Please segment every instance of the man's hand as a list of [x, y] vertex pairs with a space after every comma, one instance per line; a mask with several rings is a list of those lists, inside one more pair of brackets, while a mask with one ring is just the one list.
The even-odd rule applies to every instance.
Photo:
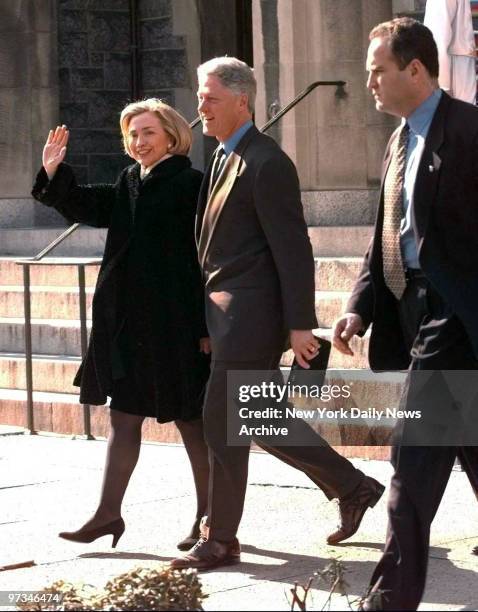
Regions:
[[345, 313], [342, 317], [337, 320], [334, 325], [334, 329], [332, 341], [334, 347], [342, 353], [351, 356], [354, 354], [349, 345], [349, 340], [364, 328], [362, 319], [359, 314], [351, 313]]
[[202, 337], [204, 338], [200, 338], [199, 345], [199, 351], [205, 354], [210, 354], [211, 352], [211, 342], [209, 337]]
[[58, 165], [64, 160], [66, 153], [66, 146], [68, 142], [69, 133], [65, 125], [61, 126], [57, 126], [55, 130], [50, 130], [46, 143], [43, 150], [43, 166], [50, 180], [52, 179], [56, 172]]
[[317, 355], [319, 348], [319, 343], [316, 337], [313, 335], [311, 330], [290, 330], [290, 343], [298, 364], [302, 367], [306, 369], [310, 368], [308, 361]]

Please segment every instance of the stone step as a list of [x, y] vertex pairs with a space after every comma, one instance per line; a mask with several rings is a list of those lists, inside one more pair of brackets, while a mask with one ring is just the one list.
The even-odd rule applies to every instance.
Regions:
[[[32, 319], [32, 351], [37, 354], [81, 356], [81, 345], [80, 322], [76, 319]], [[0, 352], [23, 353], [25, 349], [24, 318], [8, 318], [2, 317], [0, 321]], [[87, 321], [88, 332], [91, 328], [91, 321]]]
[[[79, 298], [78, 289], [74, 287], [67, 287], [37, 286], [31, 288], [31, 315], [33, 319], [59, 319], [74, 320], [79, 318]], [[316, 299], [316, 310], [320, 327], [331, 327], [332, 323], [344, 310], [349, 295], [348, 291], [317, 291], [315, 295]], [[23, 315], [23, 288], [18, 286], [9, 286], [5, 285], [0, 292], [0, 318], [12, 318], [17, 319]], [[91, 306], [93, 294], [93, 288], [86, 288], [87, 318], [91, 318]]]
[[342, 226], [345, 219], [347, 224], [356, 226], [371, 225], [375, 222], [376, 211], [379, 200], [379, 192], [376, 188], [372, 190], [362, 189], [355, 189], [351, 190], [326, 190], [302, 191], [302, 201], [306, 223], [310, 226]]
[[[66, 307], [63, 303], [63, 318], [53, 317], [38, 317], [37, 313], [39, 306], [38, 302], [32, 299], [32, 342], [33, 352], [43, 355], [57, 355], [80, 356], [80, 322], [78, 318], [74, 318], [77, 311], [77, 295], [69, 298], [74, 303], [68, 302]], [[331, 291], [316, 291], [316, 311], [319, 327], [324, 328], [331, 328], [334, 322], [344, 311], [349, 296], [349, 292]], [[24, 324], [23, 317], [13, 316], [1, 316], [0, 321], [0, 352], [23, 353], [25, 345]], [[46, 304], [48, 314], [59, 311], [55, 306], [55, 293], [48, 296], [42, 295], [42, 304]], [[15, 296], [17, 301], [17, 311], [10, 309], [8, 315], [23, 313], [23, 303], [20, 299], [21, 295], [18, 291]], [[12, 302], [11, 296], [6, 298], [0, 293], [0, 305], [6, 301]], [[88, 318], [87, 324], [89, 332], [91, 326], [91, 322]], [[44, 309], [41, 314], [45, 314]]]
[[[80, 355], [80, 321], [74, 317], [77, 304], [70, 294], [68, 302], [59, 302], [64, 307], [61, 311], [62, 318], [58, 318], [58, 311], [57, 296], [53, 293], [41, 296], [41, 303], [32, 298], [32, 342], [33, 352], [43, 355], [63, 355], [76, 356]], [[316, 291], [316, 311], [319, 327], [330, 328], [335, 320], [344, 312], [348, 296], [348, 292], [330, 291]], [[22, 317], [15, 316], [1, 316], [0, 321], [0, 352], [20, 353], [24, 351], [25, 342], [24, 321]], [[11, 315], [21, 313], [23, 304], [20, 300], [20, 294], [17, 293], [16, 313], [11, 306], [7, 314]], [[0, 294], [0, 307], [7, 300]], [[91, 321], [87, 320], [88, 330], [91, 326]], [[9, 298], [10, 307], [13, 300]], [[39, 313], [46, 316], [38, 317]]]
[[[326, 381], [328, 385], [348, 386], [350, 397], [320, 400], [303, 397], [294, 400], [294, 405], [299, 409], [308, 409], [322, 407], [333, 410], [353, 408], [383, 410], [389, 408], [397, 408], [404, 380], [404, 373], [388, 373], [371, 376], [368, 371], [357, 370], [330, 371]], [[83, 415], [85, 410], [78, 400], [78, 396], [71, 393], [34, 392], [34, 428], [39, 431], [43, 431], [74, 435], [82, 435], [84, 431]], [[379, 426], [377, 433], [370, 438], [370, 427], [366, 425], [356, 425], [351, 422], [345, 426], [332, 422], [322, 421], [318, 422], [319, 430], [333, 446], [386, 444], [392, 423], [387, 420], [382, 423], [372, 419], [370, 425]], [[25, 427], [27, 423], [26, 404], [26, 392], [22, 390], [0, 388], [0, 424]], [[143, 439], [167, 442], [176, 442], [181, 441], [172, 423], [165, 426], [159, 426], [154, 419], [146, 419]], [[91, 429], [93, 436], [107, 437], [109, 428], [109, 411], [103, 406], [91, 406]]]
[[324, 291], [340, 291], [351, 292], [362, 266], [362, 257], [315, 257], [316, 268], [315, 275], [315, 285], [317, 290]]
[[[68, 354], [63, 354], [59, 351], [43, 352], [38, 351], [35, 344], [35, 339], [39, 337], [33, 333], [33, 348], [34, 352], [33, 365], [33, 372], [34, 388], [43, 391], [69, 393], [78, 393], [78, 389], [72, 386], [72, 381], [81, 362], [79, 337], [75, 344], [75, 335], [79, 335], [79, 330], [72, 327], [66, 327], [58, 334], [58, 338], [48, 338], [48, 343], [41, 346], [51, 347], [60, 345], [64, 341], [63, 332], [67, 331], [70, 337], [66, 340], [69, 344], [66, 348], [72, 351]], [[22, 345], [19, 350], [13, 351], [2, 350], [0, 354], [0, 387], [16, 389], [26, 389], [24, 352]], [[355, 353], [354, 357], [345, 356], [332, 348], [329, 367], [336, 369], [365, 369], [369, 366], [367, 357], [369, 338], [369, 331], [363, 339], [352, 338], [351, 345]], [[319, 336], [330, 339], [333, 330], [320, 328], [313, 331]], [[282, 365], [290, 366], [293, 359], [293, 354], [290, 350], [283, 354]]]
[[[79, 403], [77, 395], [62, 393], [35, 392], [33, 397], [34, 401], [34, 430], [75, 436], [84, 434], [84, 407]], [[0, 389], [0, 423], [6, 425], [27, 427], [27, 411], [26, 392], [21, 390]], [[149, 418], [144, 421], [142, 432], [142, 440], [169, 443], [182, 443], [180, 436], [174, 423], [159, 424], [153, 418]], [[109, 411], [107, 406], [91, 406], [91, 432], [94, 437], [107, 437], [109, 432]]]
[[[42, 260], [42, 264], [34, 265], [30, 265], [30, 282], [31, 286], [76, 286], [78, 283], [78, 270], [76, 265], [64, 265], [72, 258], [59, 258], [47, 257]], [[0, 291], [2, 285], [12, 285], [23, 286], [23, 266], [16, 264], [17, 258], [0, 258]], [[89, 265], [85, 266], [85, 285], [94, 288], [99, 270], [99, 263], [96, 265]], [[84, 262], [91, 261], [91, 259], [84, 258]], [[81, 261], [76, 258], [75, 261]]]
[[[22, 228], [0, 229], [0, 256], [19, 256], [32, 257], [41, 251], [67, 229], [66, 227], [50, 227], [46, 228]], [[102, 257], [104, 249], [107, 230], [82, 226], [67, 238], [51, 253], [55, 256], [84, 257]]]
[[[362, 257], [315, 257], [316, 271], [315, 279], [317, 289], [328, 291], [350, 291], [360, 270]], [[42, 264], [30, 266], [30, 280], [31, 286], [76, 286], [78, 282], [78, 275], [77, 266], [67, 264], [70, 258], [45, 258]], [[23, 286], [23, 269], [21, 265], [16, 264], [17, 258], [1, 258], [0, 263], [0, 291], [2, 286], [11, 285]], [[85, 266], [85, 282], [87, 287], [95, 287], [99, 268], [99, 264]], [[90, 260], [84, 258], [85, 262]]]
[[362, 257], [367, 249], [368, 245], [373, 234], [373, 226], [369, 225], [362, 226], [333, 226], [329, 227], [315, 226], [310, 226], [308, 230], [312, 245], [314, 256], [325, 257]]
[[[81, 363], [80, 358], [57, 356], [59, 355], [34, 355], [32, 366], [33, 386], [35, 390], [45, 392], [79, 394], [79, 389], [73, 386], [72, 382]], [[0, 388], [22, 390], [26, 389], [26, 360], [23, 354], [13, 353], [1, 353], [0, 358]]]
[[[324, 399], [301, 397], [293, 400], [294, 407], [299, 410], [307, 410], [315, 415], [315, 422], [312, 426], [334, 447], [355, 446], [358, 456], [379, 456], [383, 459], [388, 459], [393, 428], [397, 422], [388, 414], [388, 410], [398, 410], [406, 375], [402, 372], [374, 374], [367, 370], [328, 370], [324, 385], [321, 389], [321, 394], [324, 393]], [[355, 418], [350, 418], [345, 422], [339, 422], [333, 417], [318, 418], [318, 407], [333, 412], [350, 411], [355, 408]], [[367, 418], [356, 419], [360, 413]], [[335, 398], [330, 391], [335, 387]], [[366, 447], [374, 452], [369, 454]], [[383, 413], [377, 419], [380, 410]]]
[[[34, 388], [40, 391], [62, 393], [78, 393], [78, 389], [71, 384], [81, 362], [80, 356], [66, 356], [58, 353], [40, 354], [35, 350], [33, 361], [33, 374]], [[1, 351], [0, 356], [0, 388], [26, 389], [25, 364], [25, 359], [23, 351], [13, 352]], [[329, 365], [330, 368], [339, 369], [366, 369], [368, 365], [367, 353], [368, 349], [369, 333], [362, 339], [354, 338], [350, 344], [355, 353], [354, 357], [345, 356], [334, 349], [332, 349]], [[288, 351], [282, 356], [282, 366], [290, 366], [293, 359], [293, 351]], [[314, 330], [319, 336], [330, 339], [331, 335], [331, 329], [318, 329]]]
[[[331, 226], [322, 226], [312, 225], [308, 228], [315, 256], [336, 257], [358, 257], [363, 255], [373, 233], [373, 225]], [[20, 229], [0, 229], [0, 256], [33, 257], [63, 232], [66, 228], [24, 228]], [[80, 227], [50, 254], [56, 257], [101, 257], [103, 253], [107, 230], [84, 227]]]
[[[77, 287], [36, 286], [31, 288], [31, 317], [37, 319], [75, 319], [79, 318], [79, 292]], [[0, 317], [16, 318], [23, 315], [23, 287], [5, 285], [0, 292]], [[86, 288], [87, 317], [91, 318], [91, 306], [93, 294], [93, 288]]]
[[318, 326], [322, 328], [331, 328], [335, 320], [345, 312], [347, 302], [350, 295], [349, 291], [315, 291], [315, 298], [316, 314], [318, 322]]

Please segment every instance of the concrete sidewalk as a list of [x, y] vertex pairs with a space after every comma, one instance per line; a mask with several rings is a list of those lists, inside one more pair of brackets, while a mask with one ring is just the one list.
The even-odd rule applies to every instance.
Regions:
[[[149, 566], [176, 556], [175, 543], [186, 534], [195, 512], [192, 478], [184, 448], [174, 445], [143, 444], [139, 462], [126, 495], [123, 513], [127, 528], [115, 552], [111, 547], [111, 535], [88, 545], [70, 543], [57, 538], [57, 531], [77, 529], [93, 512], [99, 493], [106, 445], [104, 441], [89, 441], [48, 436], [14, 435], [15, 429], [0, 429], [0, 566], [34, 559], [36, 567], [0, 572], [0, 590], [38, 590], [59, 579], [89, 583], [101, 587], [112, 577], [140, 565]], [[351, 599], [362, 593], [380, 553], [386, 526], [386, 493], [375, 508], [367, 512], [359, 532], [345, 545], [333, 547], [325, 545], [326, 535], [334, 528], [337, 520], [337, 507], [323, 496], [305, 476], [267, 455], [253, 451], [251, 455], [249, 482], [245, 511], [239, 535], [243, 550], [242, 564], [202, 575], [203, 589], [209, 596], [204, 603], [205, 610], [289, 610], [289, 588], [296, 580], [303, 585], [314, 572], [325, 567], [331, 558], [340, 558], [349, 570], [347, 575]], [[478, 557], [471, 555], [472, 547], [478, 545], [478, 506], [464, 472], [453, 471], [445, 496], [433, 526], [428, 585], [421, 610], [478, 610]], [[389, 462], [354, 460], [354, 464], [388, 485], [391, 473]], [[308, 599], [308, 610], [321, 610], [327, 596], [327, 592], [313, 588]], [[331, 610], [347, 610], [346, 600], [337, 596], [333, 598]]]

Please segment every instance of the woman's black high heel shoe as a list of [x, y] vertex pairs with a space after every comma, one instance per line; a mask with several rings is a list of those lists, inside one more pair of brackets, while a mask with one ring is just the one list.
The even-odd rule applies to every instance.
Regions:
[[125, 530], [125, 524], [123, 519], [119, 518], [104, 525], [103, 526], [91, 529], [83, 529], [83, 528], [73, 532], [61, 532], [57, 535], [62, 538], [71, 541], [85, 543], [90, 543], [103, 536], [111, 534], [113, 536], [112, 547], [115, 548], [120, 538], [123, 534]]
[[200, 526], [201, 518], [196, 518], [195, 522], [194, 522], [189, 535], [177, 544], [177, 548], [182, 551], [187, 551], [191, 549], [195, 545], [198, 540], [200, 536]]

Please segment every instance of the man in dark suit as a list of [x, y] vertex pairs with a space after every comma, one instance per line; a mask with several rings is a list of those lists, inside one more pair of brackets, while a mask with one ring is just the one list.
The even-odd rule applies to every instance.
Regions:
[[[478, 205], [478, 108], [451, 98], [437, 87], [438, 63], [437, 48], [430, 31], [417, 21], [407, 18], [397, 18], [372, 29], [367, 59], [368, 87], [374, 97], [377, 110], [400, 117], [402, 122], [390, 139], [384, 158], [380, 204], [374, 234], [345, 314], [335, 324], [333, 344], [345, 354], [353, 354], [348, 342], [356, 334], [363, 335], [372, 322], [369, 353], [370, 366], [375, 370], [409, 370], [401, 402], [405, 408], [423, 408], [423, 424], [406, 420], [392, 449], [393, 474], [388, 507], [389, 524], [384, 553], [371, 579], [371, 593], [363, 609], [416, 610], [425, 586], [430, 529], [456, 457], [460, 458], [475, 488], [478, 477], [477, 448], [472, 446], [458, 446], [457, 437], [447, 444], [448, 426], [457, 423], [456, 412], [452, 422], [439, 422], [439, 418], [458, 405], [447, 383], [447, 371], [473, 373], [478, 367]], [[460, 399], [473, 400], [477, 386], [464, 384]], [[470, 431], [470, 440], [477, 439], [476, 431]]]
[[[252, 69], [238, 59], [215, 58], [199, 67], [198, 108], [206, 135], [216, 137], [220, 144], [204, 178], [199, 200], [197, 223], [197, 244], [206, 287], [206, 318], [212, 345], [212, 367], [204, 409], [205, 438], [210, 448], [211, 475], [208, 514], [202, 537], [186, 557], [175, 559], [172, 564], [175, 568], [192, 567], [207, 569], [239, 561], [239, 545], [236, 534], [242, 514], [247, 481], [249, 446], [227, 445], [227, 372], [233, 370], [276, 370], [288, 336], [298, 362], [305, 368], [318, 351], [318, 342], [310, 330], [317, 326], [314, 302], [314, 263], [301, 203], [298, 177], [293, 163], [270, 137], [260, 133], [252, 123], [256, 84]], [[304, 422], [296, 421], [294, 428], [295, 439], [303, 440], [303, 446], [277, 446], [276, 441], [262, 438], [257, 441], [264, 449], [304, 472], [322, 489], [328, 498], [338, 498], [342, 525], [328, 539], [329, 543], [339, 542], [355, 533], [367, 508], [375, 505], [384, 490], [382, 485], [353, 467], [351, 463], [337, 453]]]

